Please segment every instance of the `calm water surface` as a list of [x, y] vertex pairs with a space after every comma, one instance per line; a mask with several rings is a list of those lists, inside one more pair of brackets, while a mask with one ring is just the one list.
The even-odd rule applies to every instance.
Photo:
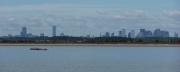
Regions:
[[[0, 72], [180, 72], [180, 48], [176, 47], [130, 47], [110, 46], [0, 46]], [[36, 47], [45, 48], [49, 49], [46, 51], [31, 51], [30, 49], [32, 47]]]

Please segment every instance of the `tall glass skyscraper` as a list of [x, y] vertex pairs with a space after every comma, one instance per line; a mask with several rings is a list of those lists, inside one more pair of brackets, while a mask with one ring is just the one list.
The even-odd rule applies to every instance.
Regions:
[[27, 37], [27, 28], [26, 27], [22, 27], [21, 36], [22, 37]]
[[52, 35], [53, 37], [56, 36], [56, 26], [53, 26], [53, 31], [52, 29], [53, 33]]

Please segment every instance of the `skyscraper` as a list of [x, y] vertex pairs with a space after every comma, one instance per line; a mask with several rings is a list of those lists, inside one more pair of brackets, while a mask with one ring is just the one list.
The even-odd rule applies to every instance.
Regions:
[[89, 34], [85, 37], [90, 38], [90, 35]]
[[105, 37], [110, 37], [110, 33], [108, 32], [106, 32], [105, 35]]
[[137, 36], [138, 37], [152, 37], [152, 32], [150, 30], [146, 31], [145, 29], [140, 29], [140, 31]]
[[169, 32], [167, 31], [161, 31], [161, 37], [169, 37]]
[[53, 26], [53, 31], [52, 29], [53, 33], [52, 35], [53, 37], [56, 36], [56, 26]]
[[147, 30], [143, 29], [140, 29], [140, 32], [145, 32]]
[[20, 35], [22, 36], [20, 37], [27, 37], [27, 31], [26, 27], [22, 27], [22, 30]]
[[156, 37], [169, 37], [169, 32], [167, 31], [163, 31], [159, 29], [157, 29], [153, 32], [153, 36]]
[[130, 35], [131, 38], [135, 38], [135, 30], [131, 30]]
[[151, 31], [145, 31], [145, 35], [144, 33], [145, 37], [152, 37], [152, 35], [153, 35]]
[[160, 37], [161, 35], [160, 29], [156, 29], [153, 33], [153, 36], [156, 37]]
[[128, 33], [128, 38], [131, 38], [131, 32]]
[[122, 29], [122, 37], [126, 37], [126, 29]]
[[33, 34], [32, 33], [28, 33], [27, 36], [27, 37], [32, 38], [33, 36]]
[[114, 37], [114, 33], [111, 33], [111, 37]]
[[178, 33], [174, 33], [174, 37], [177, 38], [178, 38]]
[[145, 37], [145, 34], [146, 30], [144, 29], [140, 29], [140, 37]]
[[122, 31], [119, 31], [119, 37], [122, 37]]

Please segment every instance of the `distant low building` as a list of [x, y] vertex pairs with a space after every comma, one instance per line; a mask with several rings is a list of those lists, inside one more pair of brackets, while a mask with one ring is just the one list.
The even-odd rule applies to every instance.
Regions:
[[140, 31], [137, 36], [140, 37], [152, 37], [152, 35], [153, 35], [151, 31], [147, 31], [144, 29], [140, 29]]
[[19, 35], [14, 35], [14, 37], [22, 37]]
[[32, 38], [34, 36], [32, 35], [34, 34], [31, 33], [27, 34], [27, 36], [28, 37]]
[[90, 35], [85, 36], [88, 38], [90, 38]]
[[174, 37], [177, 38], [178, 38], [178, 33], [174, 33]]
[[44, 37], [44, 33], [42, 33], [41, 32], [40, 37]]
[[145, 31], [144, 36], [145, 37], [152, 37], [153, 35], [151, 31]]
[[153, 33], [153, 37], [169, 37], [169, 32], [167, 31], [163, 31], [159, 29], [156, 29]]
[[114, 33], [111, 33], [111, 37], [114, 37], [115, 36]]
[[108, 32], [106, 32], [105, 35], [105, 37], [110, 37], [110, 33]]
[[136, 37], [139, 38], [144, 37], [144, 34], [141, 32], [139, 32]]
[[65, 34], [63, 33], [61, 33], [60, 36], [65, 36]]
[[13, 37], [12, 34], [8, 34], [8, 37]]

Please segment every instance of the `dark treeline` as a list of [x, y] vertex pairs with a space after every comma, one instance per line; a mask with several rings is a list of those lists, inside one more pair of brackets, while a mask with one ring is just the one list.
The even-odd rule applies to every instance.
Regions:
[[133, 38], [117, 37], [96, 37], [92, 38], [82, 37], [78, 37], [62, 36], [58, 36], [56, 37], [38, 37], [30, 38], [16, 37], [4, 38], [0, 38], [0, 43], [85, 43], [100, 44], [108, 43], [112, 44], [123, 43], [129, 43], [134, 44], [139, 43], [137, 44], [141, 43], [143, 44], [154, 43], [165, 43], [172, 44], [170, 43], [175, 44], [180, 44], [180, 38], [168, 37], [154, 37], [138, 38]]

